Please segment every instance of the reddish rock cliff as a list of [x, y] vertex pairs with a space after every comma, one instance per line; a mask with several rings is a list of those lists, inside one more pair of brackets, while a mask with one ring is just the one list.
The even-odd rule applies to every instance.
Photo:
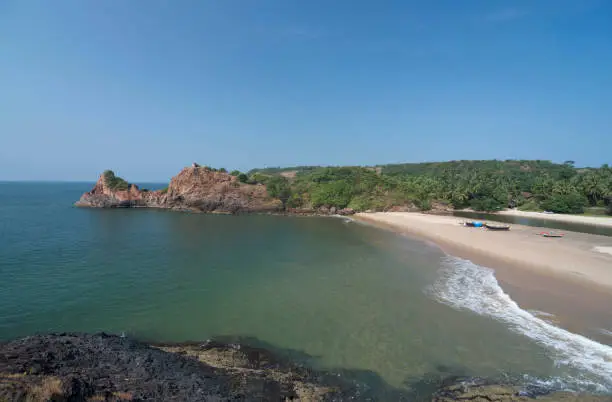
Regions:
[[282, 204], [280, 200], [270, 198], [264, 185], [253, 185], [240, 183], [237, 178], [226, 173], [218, 172], [201, 167], [190, 167], [184, 169], [172, 179], [167, 191], [141, 191], [137, 186], [129, 184], [128, 190], [118, 190], [110, 188], [102, 174], [93, 189], [89, 192], [85, 193], [75, 205], [85, 207], [113, 208], [118, 207], [145, 207], [164, 208], [205, 212], [231, 213], [246, 212], [270, 212], [282, 210]]
[[83, 194], [79, 201], [76, 202], [76, 206], [108, 208], [115, 207], [123, 207], [144, 206], [143, 197], [144, 192], [140, 191], [136, 185], [130, 184], [127, 190], [117, 190], [110, 188], [105, 179], [101, 174], [93, 189], [89, 192]]
[[164, 203], [167, 208], [190, 209], [205, 212], [227, 212], [234, 213], [244, 211], [250, 212], [277, 211], [282, 209], [282, 201], [269, 197], [265, 186], [260, 184], [254, 185], [240, 183], [237, 178], [226, 173], [213, 171], [200, 167], [190, 167], [184, 169], [171, 180]]

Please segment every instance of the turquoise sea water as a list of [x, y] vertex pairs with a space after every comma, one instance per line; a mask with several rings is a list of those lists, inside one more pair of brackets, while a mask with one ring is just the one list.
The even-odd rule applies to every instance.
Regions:
[[261, 216], [217, 216], [153, 210], [104, 210], [75, 208], [71, 205], [92, 183], [0, 183], [0, 340], [52, 331], [107, 331], [154, 341], [202, 340], [216, 336], [240, 337], [282, 351], [317, 367], [363, 374], [372, 382], [407, 391], [427, 378], [450, 375], [520, 378], [527, 383], [550, 384], [564, 388], [612, 391], [612, 348], [564, 330], [519, 308], [500, 288], [491, 270], [446, 255], [431, 245], [340, 218]]

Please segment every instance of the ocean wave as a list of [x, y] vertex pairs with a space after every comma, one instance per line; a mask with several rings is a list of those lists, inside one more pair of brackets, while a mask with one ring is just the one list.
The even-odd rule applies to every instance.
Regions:
[[587, 382], [590, 388], [595, 387], [598, 392], [612, 392], [612, 347], [601, 344], [581, 335], [572, 333], [556, 326], [522, 308], [503, 291], [496, 279], [493, 270], [456, 257], [446, 256], [443, 262], [440, 277], [430, 290], [434, 297], [441, 302], [458, 309], [467, 309], [481, 315], [490, 317], [506, 324], [512, 330], [526, 336], [548, 349], [556, 364], [570, 367], [584, 372], [597, 379], [596, 384], [586, 379], [569, 378], [562, 380], [557, 379], [539, 380], [543, 383], [547, 381], [559, 383], [565, 381], [565, 388], [573, 389], [568, 383], [578, 385], [580, 390]]

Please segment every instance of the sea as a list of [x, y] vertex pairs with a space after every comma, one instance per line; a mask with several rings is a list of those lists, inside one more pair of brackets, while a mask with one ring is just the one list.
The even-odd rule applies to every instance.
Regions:
[[[0, 341], [41, 333], [71, 331], [108, 332], [152, 342], [202, 341], [213, 338], [233, 340], [266, 347], [306, 365], [356, 379], [373, 390], [423, 394], [441, 379], [453, 377], [480, 377], [519, 383], [527, 389], [553, 389], [594, 392], [612, 395], [612, 323], [600, 323], [602, 338], [611, 337], [608, 343], [558, 327], [551, 313], [525, 310], [502, 289], [492, 269], [444, 253], [433, 244], [365, 225], [344, 217], [299, 217], [256, 215], [209, 215], [146, 209], [84, 209], [72, 205], [94, 183], [0, 182]], [[163, 188], [164, 184], [149, 183], [145, 188]]]

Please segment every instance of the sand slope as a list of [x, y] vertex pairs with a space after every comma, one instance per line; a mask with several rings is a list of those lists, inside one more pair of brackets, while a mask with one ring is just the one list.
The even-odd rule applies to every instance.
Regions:
[[495, 232], [480, 228], [470, 228], [459, 225], [465, 218], [396, 212], [394, 213], [362, 213], [355, 215], [358, 220], [389, 227], [406, 233], [416, 235], [431, 240], [451, 254], [471, 260], [479, 264], [495, 267], [496, 263], [513, 265], [519, 268], [528, 268], [561, 276], [565, 278], [600, 285], [612, 292], [612, 255], [596, 251], [612, 247], [612, 237], [601, 236], [571, 232], [566, 232], [565, 238], [544, 238], [537, 235], [542, 229], [518, 225], [513, 225], [510, 231]]

